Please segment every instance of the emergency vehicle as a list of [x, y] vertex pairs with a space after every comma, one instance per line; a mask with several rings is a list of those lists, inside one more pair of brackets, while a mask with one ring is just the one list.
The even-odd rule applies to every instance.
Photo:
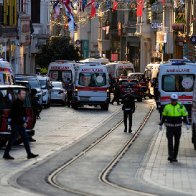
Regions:
[[61, 81], [66, 87], [67, 81], [68, 83], [68, 78], [73, 82], [74, 82], [75, 72], [75, 67], [77, 63], [70, 61], [62, 60], [58, 60], [54, 62], [51, 62], [49, 65], [48, 71], [48, 75], [51, 81]]
[[13, 69], [10, 63], [6, 61], [5, 61], [2, 59], [0, 59], [0, 84], [5, 84], [9, 85], [14, 84], [14, 74]]
[[160, 99], [160, 103], [159, 107], [161, 113], [163, 108], [166, 104], [170, 103], [170, 95], [173, 93], [177, 94], [179, 98], [179, 102], [185, 106], [189, 113], [189, 115], [191, 114], [191, 110], [193, 95], [193, 86], [195, 77], [196, 69], [196, 64], [194, 63], [189, 62], [182, 59], [173, 59], [168, 62], [160, 65], [159, 71], [158, 82], [158, 88], [160, 96], [159, 99]]
[[109, 74], [114, 78], [121, 79], [127, 79], [128, 74], [131, 73], [135, 72], [134, 67], [134, 65], [132, 63], [128, 62], [118, 61], [120, 62], [115, 62], [109, 63], [105, 65], [104, 65], [107, 69]]
[[104, 65], [110, 62], [109, 61], [107, 58], [88, 58], [80, 61], [82, 63], [96, 63], [102, 65]]
[[77, 68], [74, 86], [74, 90], [72, 100], [72, 106], [75, 110], [76, 109], [81, 106], [86, 105], [96, 105], [94, 106], [100, 105], [102, 110], [108, 110], [109, 104], [109, 85], [108, 81], [109, 79], [107, 70], [104, 66], [100, 65], [96, 65], [92, 64], [93, 65], [87, 64], [88, 65], [83, 64], [85, 65], [79, 65]]
[[145, 72], [144, 72], [146, 80], [147, 80], [148, 91], [148, 95], [151, 99], [152, 96], [154, 96], [154, 88], [153, 88], [155, 84], [154, 85], [154, 81], [158, 78], [159, 69], [160, 65], [160, 63], [152, 63], [148, 64], [145, 68]]

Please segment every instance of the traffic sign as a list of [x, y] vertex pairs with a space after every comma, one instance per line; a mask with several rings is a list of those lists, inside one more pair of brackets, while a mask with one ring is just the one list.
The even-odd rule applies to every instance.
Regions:
[[194, 35], [195, 36], [191, 36], [190, 40], [192, 44], [196, 44], [196, 36]]

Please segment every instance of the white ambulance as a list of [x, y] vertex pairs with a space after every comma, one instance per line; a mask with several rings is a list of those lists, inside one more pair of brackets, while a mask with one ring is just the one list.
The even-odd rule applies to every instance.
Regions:
[[108, 80], [109, 80], [107, 69], [105, 67], [101, 65], [88, 64], [86, 65], [84, 64], [82, 65], [77, 66], [77, 68], [74, 86], [74, 91], [72, 101], [72, 106], [75, 110], [76, 109], [81, 106], [86, 105], [96, 105], [94, 106], [100, 105], [102, 110], [108, 110], [109, 104], [109, 84]]
[[107, 69], [109, 74], [114, 78], [121, 79], [127, 79], [127, 75], [128, 77], [129, 73], [131, 73], [135, 72], [134, 65], [130, 62], [124, 61], [126, 62], [122, 61], [118, 61], [120, 62], [115, 62], [109, 63], [105, 65], [104, 65]]
[[0, 59], [0, 84], [5, 84], [9, 85], [14, 84], [14, 72], [12, 67], [10, 63], [6, 61], [5, 61], [2, 59]]
[[160, 95], [160, 103], [159, 107], [161, 112], [163, 108], [166, 104], [170, 103], [170, 95], [173, 93], [177, 94], [179, 98], [179, 102], [186, 106], [186, 107], [190, 115], [191, 113], [192, 102], [193, 96], [193, 87], [196, 71], [196, 64], [182, 59], [173, 59], [168, 62], [160, 65], [159, 71], [158, 82], [158, 87]]
[[50, 63], [48, 69], [48, 75], [51, 81], [61, 81], [65, 86], [68, 82], [68, 78], [73, 82], [74, 82], [75, 74], [75, 67], [77, 63], [76, 63], [72, 61], [62, 60], [58, 60], [54, 62], [52, 62]]

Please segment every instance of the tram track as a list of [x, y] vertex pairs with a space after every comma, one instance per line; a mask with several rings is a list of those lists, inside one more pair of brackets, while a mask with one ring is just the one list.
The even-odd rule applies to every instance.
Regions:
[[[121, 120], [121, 121], [95, 141], [86, 148], [71, 159], [61, 166], [52, 172], [50, 174], [46, 179], [47, 183], [57, 188], [70, 193], [80, 195], [86, 196], [93, 195], [95, 194], [93, 194], [78, 190], [73, 189], [60, 184], [57, 180], [58, 175], [69, 166], [70, 166], [76, 161], [81, 158], [90, 151], [92, 150], [99, 144], [107, 138], [122, 124], [123, 120]], [[154, 107], [155, 106], [151, 105], [146, 115], [138, 128], [132, 136], [123, 146], [120, 150], [104, 169], [102, 171], [99, 175], [99, 181], [100, 181], [105, 184], [113, 187], [119, 189], [130, 192], [136, 192], [142, 195], [151, 195], [144, 193], [135, 191], [125, 187], [110, 182], [108, 176], [109, 176], [111, 171], [115, 168], [115, 166], [120, 160], [133, 143], [135, 141], [150, 117]]]

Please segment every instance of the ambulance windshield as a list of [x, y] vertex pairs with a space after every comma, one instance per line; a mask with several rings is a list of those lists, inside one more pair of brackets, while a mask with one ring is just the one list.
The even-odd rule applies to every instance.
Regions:
[[167, 92], [191, 92], [193, 91], [193, 87], [194, 79], [195, 75], [191, 74], [178, 75], [174, 75], [170, 74], [172, 75], [164, 75], [162, 79], [162, 89]]
[[101, 87], [106, 85], [106, 74], [104, 73], [93, 73], [83, 72], [79, 74], [79, 85], [83, 86], [94, 87]]

